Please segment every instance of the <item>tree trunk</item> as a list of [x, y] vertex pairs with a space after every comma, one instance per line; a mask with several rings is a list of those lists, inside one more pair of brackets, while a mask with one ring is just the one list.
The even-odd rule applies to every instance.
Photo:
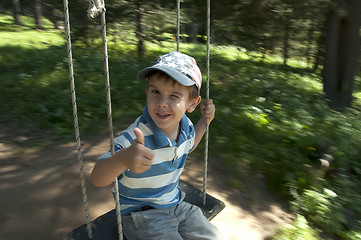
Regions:
[[324, 93], [329, 102], [330, 106], [335, 109], [341, 111], [345, 108], [351, 106], [354, 78], [356, 70], [359, 46], [359, 33], [361, 21], [361, 16], [359, 12], [361, 8], [361, 4], [356, 0], [349, 0], [347, 4], [344, 5], [342, 10], [340, 10], [340, 6], [331, 9], [327, 17], [325, 51], [323, 78]]
[[62, 10], [62, 4], [60, 1], [60, 7], [58, 2], [58, 4], [51, 4], [44, 2], [43, 3], [41, 6], [41, 14], [42, 12], [43, 16], [41, 16], [46, 18], [53, 23], [54, 27], [54, 28], [59, 30], [64, 29], [62, 22], [64, 18], [64, 14]]
[[326, 24], [324, 22], [323, 24], [323, 28], [321, 29], [321, 33], [318, 39], [317, 40], [317, 49], [313, 57], [314, 57], [314, 62], [312, 68], [313, 71], [315, 72], [319, 67], [322, 64], [325, 53], [325, 28], [324, 28]]
[[192, 43], [198, 43], [198, 36], [197, 38], [198, 32], [198, 24], [195, 22], [193, 22], [191, 26], [192, 32]]
[[42, 13], [41, 0], [35, 0], [34, 5], [34, 15], [35, 25], [36, 29], [43, 29], [42, 17]]
[[307, 66], [310, 66], [311, 62], [312, 50], [313, 42], [314, 30], [315, 28], [313, 23], [311, 23], [311, 25], [308, 31], [307, 40], [307, 44], [308, 42], [306, 49], [306, 58]]
[[136, 31], [136, 35], [138, 39], [138, 47], [137, 45], [138, 51], [138, 55], [142, 57], [143, 56], [145, 55], [144, 35], [143, 28], [143, 21], [142, 23], [143, 17], [143, 10], [141, 7], [141, 3], [140, 1], [136, 1], [136, 9], [137, 7], [136, 14], [136, 24], [137, 28]]
[[13, 13], [14, 21], [16, 25], [23, 25], [21, 19], [20, 12], [21, 14], [21, 9], [19, 0], [12, 0], [13, 8]]
[[289, 25], [287, 21], [285, 21], [284, 30], [283, 47], [283, 60], [284, 58], [283, 64], [286, 65], [289, 57], [289, 33], [290, 29]]

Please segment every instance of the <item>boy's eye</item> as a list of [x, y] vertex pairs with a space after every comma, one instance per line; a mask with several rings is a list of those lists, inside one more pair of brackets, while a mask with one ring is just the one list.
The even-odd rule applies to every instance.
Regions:
[[171, 95], [171, 97], [175, 99], [179, 99], [180, 97], [177, 95]]
[[158, 92], [160, 91], [153, 89], [155, 90], [151, 90], [151, 93], [156, 94], [160, 93]]

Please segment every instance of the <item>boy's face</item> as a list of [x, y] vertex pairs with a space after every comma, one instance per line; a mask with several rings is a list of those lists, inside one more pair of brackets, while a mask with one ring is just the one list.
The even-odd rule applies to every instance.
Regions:
[[199, 103], [201, 99], [200, 97], [192, 99], [190, 99], [190, 92], [189, 87], [183, 86], [171, 78], [167, 78], [167, 76], [154, 74], [150, 76], [148, 82], [148, 86], [146, 90], [147, 94], [147, 105], [150, 116], [155, 123], [163, 132], [167, 136], [171, 138], [178, 134], [178, 129], [180, 121], [186, 111], [191, 112], [194, 110]]

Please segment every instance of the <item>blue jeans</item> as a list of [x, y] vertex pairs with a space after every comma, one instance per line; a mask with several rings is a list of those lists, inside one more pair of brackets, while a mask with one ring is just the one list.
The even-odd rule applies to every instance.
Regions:
[[221, 239], [220, 234], [215, 226], [213, 226], [203, 214], [200, 208], [196, 206], [183, 201], [177, 205], [170, 208], [162, 209], [152, 209], [144, 211], [138, 211], [122, 217], [123, 227], [123, 232], [127, 239], [128, 240], [136, 240], [140, 239], [153, 240], [179, 240], [183, 239], [192, 240], [217, 240]]

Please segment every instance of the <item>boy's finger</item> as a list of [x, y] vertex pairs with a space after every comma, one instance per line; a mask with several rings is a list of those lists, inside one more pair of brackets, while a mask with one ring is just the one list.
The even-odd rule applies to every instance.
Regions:
[[204, 104], [210, 105], [213, 104], [213, 100], [211, 99], [207, 99], [209, 100], [205, 100]]
[[136, 142], [137, 142], [142, 145], [144, 145], [144, 135], [142, 131], [138, 128], [135, 128], [134, 131], [134, 133], [136, 137]]

